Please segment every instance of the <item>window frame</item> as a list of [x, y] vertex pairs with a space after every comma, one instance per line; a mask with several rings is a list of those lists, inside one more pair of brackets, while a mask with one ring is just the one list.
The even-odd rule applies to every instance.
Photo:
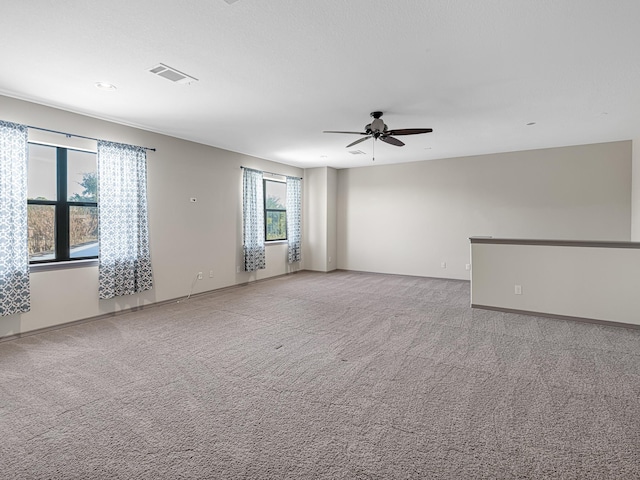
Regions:
[[[285, 208], [281, 209], [267, 208], [267, 182], [278, 183], [286, 185], [286, 181], [269, 178], [263, 178], [263, 197], [264, 219], [264, 237], [265, 243], [284, 242], [288, 240], [287, 235], [287, 229], [286, 206], [286, 196], [284, 200]], [[268, 231], [267, 226], [267, 220], [269, 212], [284, 212], [285, 216], [285, 227], [284, 238], [272, 239], [268, 239], [267, 236]]]
[[[29, 260], [29, 264], [33, 266], [37, 265], [52, 264], [63, 262], [72, 262], [92, 260], [98, 259], [98, 255], [92, 256], [70, 257], [70, 213], [71, 207], [82, 206], [98, 208], [97, 197], [95, 202], [81, 202], [68, 200], [68, 151], [75, 151], [92, 154], [97, 157], [97, 153], [79, 148], [65, 147], [30, 141], [27, 145], [39, 145], [54, 148], [56, 152], [56, 200], [47, 200], [27, 199], [27, 205], [42, 205], [55, 207], [54, 224], [54, 234], [55, 248], [54, 259], [38, 260]], [[96, 159], [96, 170], [97, 168], [97, 158]]]

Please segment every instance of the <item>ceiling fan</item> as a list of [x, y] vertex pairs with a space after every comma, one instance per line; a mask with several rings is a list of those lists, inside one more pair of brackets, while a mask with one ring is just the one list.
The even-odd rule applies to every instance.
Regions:
[[337, 133], [363, 135], [365, 137], [356, 140], [345, 147], [348, 148], [353, 146], [370, 138], [379, 139], [386, 143], [400, 147], [406, 145], [401, 141], [394, 137], [396, 136], [429, 133], [433, 131], [431, 128], [421, 128], [403, 129], [389, 130], [387, 126], [381, 118], [384, 112], [379, 111], [375, 111], [370, 114], [374, 119], [371, 123], [366, 125], [364, 132], [334, 131], [325, 131], [322, 133]]

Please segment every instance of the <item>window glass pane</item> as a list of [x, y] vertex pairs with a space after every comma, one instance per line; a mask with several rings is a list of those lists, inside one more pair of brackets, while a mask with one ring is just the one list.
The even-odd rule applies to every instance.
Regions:
[[98, 257], [98, 211], [97, 207], [81, 206], [69, 206], [70, 236], [70, 258], [91, 257]]
[[286, 183], [280, 182], [270, 181], [266, 181], [265, 189], [266, 197], [266, 209], [280, 209], [284, 210], [286, 207]]
[[28, 175], [28, 199], [57, 200], [56, 171], [56, 148], [54, 147], [33, 144], [29, 144]]
[[266, 241], [277, 240], [282, 240], [286, 239], [286, 212], [282, 211], [266, 211]]
[[28, 205], [28, 240], [29, 260], [34, 261], [51, 260], [55, 258], [55, 206], [51, 205]]
[[68, 150], [67, 155], [67, 192], [69, 201], [96, 202], [97, 196], [97, 175], [96, 154], [72, 150]]

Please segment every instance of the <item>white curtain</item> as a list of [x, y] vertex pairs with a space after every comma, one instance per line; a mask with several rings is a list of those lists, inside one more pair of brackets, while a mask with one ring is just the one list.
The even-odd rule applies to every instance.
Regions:
[[30, 311], [30, 306], [27, 207], [27, 179], [28, 139], [26, 126], [0, 121], [0, 316]]
[[250, 272], [266, 268], [265, 253], [265, 239], [263, 177], [263, 172], [245, 168], [243, 170], [243, 239], [244, 261], [244, 270]]
[[296, 177], [287, 177], [286, 182], [286, 211], [288, 250], [288, 263], [300, 262], [301, 258], [301, 179]]
[[123, 295], [128, 295], [151, 289], [153, 285], [148, 233], [146, 170], [146, 152], [144, 148], [104, 141], [98, 141], [98, 198], [99, 220], [99, 298], [105, 299]]

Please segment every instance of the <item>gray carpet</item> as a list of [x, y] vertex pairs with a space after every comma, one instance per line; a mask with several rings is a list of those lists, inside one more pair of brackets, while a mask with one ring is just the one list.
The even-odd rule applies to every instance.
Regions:
[[469, 479], [640, 479], [640, 330], [604, 326], [470, 309], [468, 282], [345, 272], [322, 274], [300, 273], [193, 298], [185, 303], [162, 306], [0, 343], [0, 478], [9, 479]]

